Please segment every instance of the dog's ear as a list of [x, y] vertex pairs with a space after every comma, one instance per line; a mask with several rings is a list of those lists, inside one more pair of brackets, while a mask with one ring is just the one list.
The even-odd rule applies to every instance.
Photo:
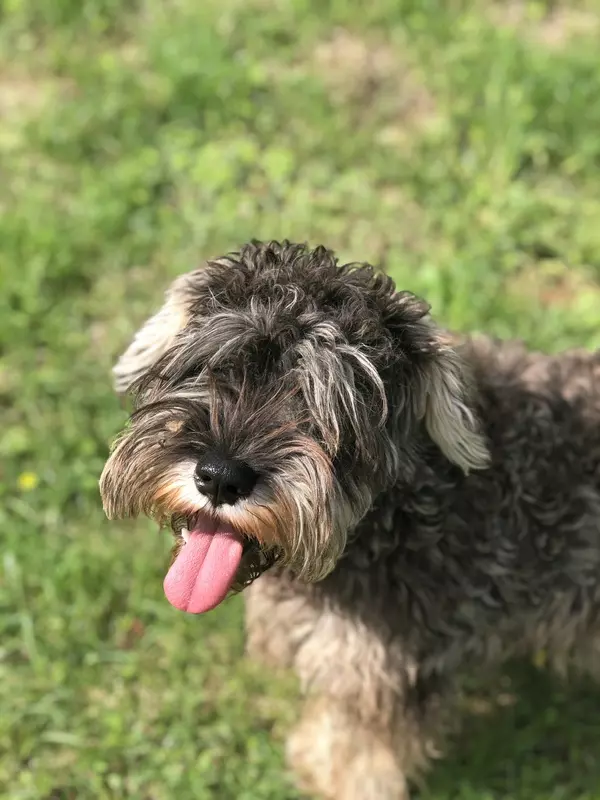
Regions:
[[[422, 421], [428, 434], [448, 459], [465, 471], [485, 468], [489, 462], [489, 453], [474, 406], [474, 388], [467, 365], [463, 360], [452, 336], [436, 325], [429, 314], [430, 308], [426, 302], [409, 292], [393, 292], [390, 304], [387, 308], [386, 322], [401, 358], [399, 363], [400, 373], [394, 382], [395, 390], [401, 393], [399, 398], [390, 400], [390, 409], [397, 409], [394, 423], [404, 425], [409, 421], [404, 413], [403, 396], [407, 385], [411, 386], [411, 402], [416, 418]], [[407, 374], [407, 361], [410, 366]]]
[[118, 360], [113, 369], [114, 388], [118, 394], [125, 394], [135, 382], [143, 376], [173, 344], [178, 334], [186, 325], [188, 318], [188, 306], [191, 294], [190, 287], [192, 276], [197, 275], [197, 271], [179, 276], [171, 285], [165, 294], [164, 302], [161, 308], [145, 322], [135, 335], [132, 342]]
[[482, 469], [489, 465], [490, 456], [486, 442], [480, 428], [480, 424], [472, 405], [472, 386], [466, 367], [456, 350], [447, 343], [440, 343], [436, 353], [426, 367], [424, 375], [423, 397], [424, 403], [423, 415], [427, 431], [433, 440], [448, 459], [461, 468], [466, 473], [474, 469]]

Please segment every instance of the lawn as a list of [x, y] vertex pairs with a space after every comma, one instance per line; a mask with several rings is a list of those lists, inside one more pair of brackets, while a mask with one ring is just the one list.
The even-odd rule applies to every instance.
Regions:
[[[600, 346], [600, 3], [412, 0], [0, 0], [0, 797], [10, 800], [298, 800], [284, 769], [281, 742], [296, 712], [294, 681], [267, 675], [243, 659], [242, 605], [238, 598], [202, 620], [174, 612], [161, 593], [170, 539], [145, 521], [112, 525], [104, 521], [96, 485], [109, 443], [127, 413], [111, 392], [109, 367], [173, 276], [250, 238], [286, 237], [334, 246], [343, 258], [373, 260], [392, 272], [401, 287], [426, 295], [440, 321], [459, 329], [482, 329], [551, 349]], [[531, 665], [519, 665], [494, 684], [467, 688], [464, 731], [420, 792], [428, 800], [600, 800], [600, 693], [585, 685], [555, 683]]]

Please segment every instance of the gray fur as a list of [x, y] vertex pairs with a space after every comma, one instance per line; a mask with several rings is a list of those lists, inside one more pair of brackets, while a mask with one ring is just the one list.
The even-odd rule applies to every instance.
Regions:
[[204, 507], [191, 479], [195, 461], [207, 448], [217, 446], [248, 462], [261, 476], [253, 496], [219, 514], [248, 538], [249, 547], [235, 585], [247, 599], [248, 651], [271, 665], [294, 668], [309, 698], [302, 721], [290, 737], [288, 755], [304, 788], [334, 800], [396, 800], [407, 797], [407, 780], [437, 754], [441, 733], [454, 725], [452, 690], [459, 671], [545, 648], [553, 665], [600, 671], [600, 355], [575, 352], [552, 356], [529, 352], [519, 344], [480, 339], [456, 340], [430, 320], [428, 305], [367, 265], [339, 265], [330, 250], [274, 242], [254, 243], [179, 280], [170, 296], [177, 295], [177, 323], [166, 305], [162, 344], [144, 347], [144, 334], [122, 362], [120, 386], [130, 385], [136, 407], [100, 478], [102, 497], [109, 517], [147, 513], [174, 525]]

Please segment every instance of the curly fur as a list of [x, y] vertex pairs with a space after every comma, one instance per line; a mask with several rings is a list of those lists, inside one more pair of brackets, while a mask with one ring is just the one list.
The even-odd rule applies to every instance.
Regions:
[[108, 460], [100, 485], [109, 516], [145, 513], [171, 519], [203, 508], [189, 477], [199, 454], [215, 443], [252, 464], [262, 476], [254, 497], [221, 513], [255, 544], [237, 586], [246, 588], [249, 651], [272, 665], [294, 668], [309, 698], [304, 716], [289, 742], [289, 757], [304, 787], [335, 800], [396, 800], [407, 796], [407, 782], [437, 751], [441, 733], [454, 724], [451, 697], [458, 672], [544, 648], [555, 666], [599, 671], [600, 453], [600, 355], [573, 351], [556, 356], [528, 352], [520, 343], [452, 337], [431, 321], [428, 306], [367, 265], [339, 265], [330, 250], [272, 242], [254, 243], [177, 280], [162, 311], [142, 329], [115, 369], [117, 388], [133, 390], [137, 409]]

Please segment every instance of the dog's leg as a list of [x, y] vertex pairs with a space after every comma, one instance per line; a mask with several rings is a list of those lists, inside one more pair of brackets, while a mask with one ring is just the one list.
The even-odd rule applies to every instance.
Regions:
[[[287, 749], [288, 761], [298, 780], [301, 789], [329, 800], [408, 800], [408, 789], [399, 754], [395, 752], [391, 732], [366, 725], [337, 702], [326, 698], [321, 698], [308, 703], [301, 721], [289, 736]], [[411, 731], [409, 735], [414, 736], [415, 732]]]
[[287, 750], [288, 760], [303, 789], [327, 800], [408, 800], [407, 778], [416, 776], [436, 752], [433, 744], [441, 732], [443, 718], [440, 712], [440, 682], [424, 681], [419, 677], [419, 664], [399, 647], [392, 647], [373, 630], [354, 619], [312, 606], [294, 587], [265, 577], [246, 594], [249, 653], [269, 667], [291, 667], [300, 679], [301, 686], [309, 691], [309, 697], [299, 723], [289, 736]]

